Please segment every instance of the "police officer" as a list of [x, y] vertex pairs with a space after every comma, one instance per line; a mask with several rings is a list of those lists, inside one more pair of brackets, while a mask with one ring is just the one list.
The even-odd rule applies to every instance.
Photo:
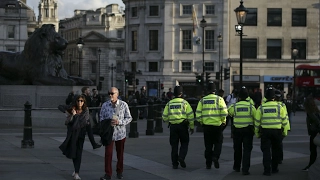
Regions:
[[278, 168], [278, 164], [280, 156], [280, 152], [282, 136], [287, 136], [288, 126], [288, 121], [286, 117], [286, 113], [282, 107], [278, 103], [274, 101], [275, 97], [275, 90], [271, 87], [269, 87], [266, 92], [266, 96], [267, 101], [258, 108], [255, 115], [255, 132], [257, 137], [261, 139], [261, 148], [263, 155], [264, 175], [269, 176], [273, 173], [277, 173], [279, 172]]
[[[190, 128], [190, 134], [193, 134], [194, 130], [194, 113], [191, 106], [186, 100], [182, 99], [183, 89], [181, 86], [176, 86], [174, 89], [174, 94], [175, 98], [169, 101], [166, 105], [163, 112], [162, 117], [164, 121], [169, 123], [170, 129], [170, 137], [171, 153], [171, 157], [173, 169], [177, 169], [179, 164], [182, 168], [186, 168], [185, 158], [188, 152], [189, 136], [188, 128]], [[179, 141], [181, 145], [179, 150]]]
[[[249, 175], [251, 152], [253, 147], [252, 142], [253, 144], [254, 128], [254, 116], [256, 112], [256, 109], [253, 104], [252, 104], [246, 100], [248, 96], [248, 90], [243, 86], [239, 92], [239, 102], [230, 106], [228, 109], [228, 112], [230, 116], [234, 117], [234, 130], [233, 134], [234, 134], [233, 138], [234, 158], [234, 163], [233, 168], [236, 172], [240, 172], [241, 162], [242, 159], [242, 175]], [[242, 149], [243, 146], [243, 151]]]
[[[275, 90], [275, 100], [284, 110], [286, 112], [286, 116], [289, 126], [288, 125], [288, 130], [290, 130], [290, 122], [288, 117], [287, 108], [284, 102], [282, 102], [282, 94], [280, 90]], [[283, 158], [283, 144], [281, 140], [281, 148], [279, 160], [279, 162], [278, 160], [279, 164], [282, 164]], [[282, 139], [283, 141], [283, 138]]]
[[[208, 90], [209, 94], [201, 99], [197, 105], [196, 114], [196, 118], [199, 123], [203, 125], [204, 141], [205, 146], [205, 150], [206, 168], [211, 169], [213, 160], [215, 168], [219, 169], [219, 163], [218, 161], [221, 153], [223, 138], [222, 132], [224, 127], [226, 123], [227, 109], [226, 105], [222, 97], [215, 95], [216, 88], [214, 83], [211, 80], [208, 84]], [[214, 150], [212, 151], [213, 146], [214, 146]]]

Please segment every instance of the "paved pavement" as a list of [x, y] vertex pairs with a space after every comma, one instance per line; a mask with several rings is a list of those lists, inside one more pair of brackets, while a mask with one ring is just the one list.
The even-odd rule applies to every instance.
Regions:
[[[230, 137], [230, 127], [228, 127], [224, 133], [224, 142], [220, 162], [220, 170], [213, 167], [210, 171], [205, 168], [204, 149], [203, 137], [201, 132], [196, 132], [190, 136], [189, 151], [186, 160], [187, 168], [174, 170], [172, 169], [170, 157], [169, 132], [165, 124], [163, 126], [164, 133], [155, 133], [155, 135], [145, 135], [146, 129], [146, 120], [138, 120], [138, 126], [139, 138], [127, 138], [125, 148], [125, 154], [124, 179], [129, 180], [174, 180], [178, 179], [193, 180], [205, 180], [209, 179], [222, 180], [240, 180], [244, 179], [249, 180], [257, 179], [262, 180], [267, 179], [280, 180], [303, 180], [308, 179], [308, 173], [300, 170], [308, 164], [309, 146], [305, 122], [305, 113], [299, 112], [293, 117], [292, 130], [287, 138], [284, 139], [284, 162], [279, 166], [280, 172], [269, 177], [263, 176], [262, 154], [260, 148], [260, 143], [258, 139], [254, 137], [254, 145], [252, 153], [251, 166], [250, 171], [251, 175], [245, 176], [232, 170], [233, 162], [233, 157], [232, 140]], [[21, 149], [21, 142], [23, 135], [23, 127], [14, 125], [0, 125], [0, 180], [16, 180], [20, 179], [35, 180], [63, 180], [72, 179], [73, 166], [72, 161], [64, 156], [58, 148], [64, 139], [66, 134], [66, 130], [61, 120], [61, 127], [47, 128], [33, 127], [33, 132], [34, 148]], [[80, 172], [80, 177], [84, 180], [98, 180], [104, 173], [104, 147], [93, 150], [87, 137], [85, 144]], [[113, 169], [115, 172], [116, 157], [114, 154]], [[114, 171], [112, 179], [116, 179]], [[128, 125], [128, 132], [131, 130]], [[95, 140], [99, 140], [98, 135]]]

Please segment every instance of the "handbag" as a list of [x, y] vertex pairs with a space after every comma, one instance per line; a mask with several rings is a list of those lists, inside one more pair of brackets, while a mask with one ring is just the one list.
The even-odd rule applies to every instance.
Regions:
[[320, 146], [320, 134], [318, 133], [313, 140], [313, 143], [318, 146]]

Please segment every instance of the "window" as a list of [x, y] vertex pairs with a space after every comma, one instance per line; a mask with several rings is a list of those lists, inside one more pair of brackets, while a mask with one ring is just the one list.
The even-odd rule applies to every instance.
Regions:
[[191, 62], [182, 62], [182, 71], [191, 71]]
[[267, 25], [270, 26], [282, 26], [282, 9], [280, 8], [268, 8], [267, 17]]
[[183, 9], [182, 14], [186, 15], [187, 14], [192, 14], [192, 6], [190, 5], [183, 5], [182, 7]]
[[159, 7], [157, 6], [150, 6], [149, 9], [150, 10], [149, 15], [152, 16], [159, 16]]
[[205, 6], [206, 12], [206, 14], [209, 15], [214, 15], [215, 13], [215, 6], [213, 5], [207, 5]]
[[281, 59], [281, 45], [282, 41], [279, 39], [268, 39], [267, 42], [267, 59]]
[[131, 17], [137, 17], [138, 15], [138, 11], [137, 7], [132, 7], [131, 10], [132, 10], [131, 13]]
[[157, 72], [158, 70], [158, 63], [156, 62], [149, 62], [149, 72]]
[[[296, 47], [298, 49], [298, 53], [296, 59], [306, 59], [306, 40], [304, 39], [292, 39], [292, 46], [290, 47]], [[292, 58], [293, 60], [293, 57]]]
[[8, 25], [8, 38], [15, 38], [15, 26], [13, 25]]
[[131, 50], [133, 51], [137, 51], [137, 31], [132, 31], [132, 46]]
[[305, 27], [306, 25], [307, 14], [306, 9], [292, 9], [292, 26], [301, 26]]
[[213, 50], [214, 48], [214, 30], [206, 30], [205, 33], [205, 49], [208, 49]]
[[214, 62], [205, 62], [205, 71], [214, 71]]
[[247, 8], [248, 12], [246, 17], [245, 26], [257, 26], [257, 8]]
[[122, 30], [118, 30], [117, 33], [117, 38], [122, 38], [122, 33], [123, 31]]
[[49, 17], [49, 9], [47, 8], [45, 8], [45, 17]]
[[149, 33], [149, 50], [158, 50], [158, 30], [150, 30]]
[[243, 39], [243, 58], [253, 59], [257, 58], [257, 39]]
[[96, 62], [92, 62], [91, 65], [91, 73], [97, 73], [97, 63]]
[[118, 57], [122, 57], [123, 55], [122, 51], [123, 53], [123, 50], [121, 49], [116, 49], [116, 56]]
[[192, 31], [190, 30], [183, 30], [182, 33], [182, 49], [187, 50], [191, 50], [192, 38]]

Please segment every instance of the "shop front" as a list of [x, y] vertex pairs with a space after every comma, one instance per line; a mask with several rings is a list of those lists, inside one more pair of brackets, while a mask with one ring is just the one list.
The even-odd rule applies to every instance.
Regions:
[[[249, 91], [254, 92], [255, 89], [259, 89], [260, 87], [260, 76], [258, 75], [247, 75], [242, 77], [242, 86], [244, 86], [249, 90], [247, 91], [251, 92]], [[234, 75], [233, 78], [233, 84], [232, 82], [233, 89], [238, 88], [240, 88], [240, 76], [238, 75]]]
[[269, 86], [271, 86], [275, 88], [285, 92], [291, 94], [292, 88], [293, 76], [264, 76], [264, 87], [267, 88]]

